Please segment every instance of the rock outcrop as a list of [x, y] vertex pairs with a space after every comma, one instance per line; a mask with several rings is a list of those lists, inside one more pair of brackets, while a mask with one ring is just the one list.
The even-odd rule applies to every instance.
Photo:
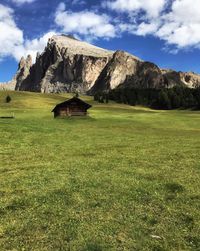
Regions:
[[121, 51], [116, 51], [113, 55], [113, 56], [108, 63], [104, 68], [100, 74], [94, 85], [89, 92], [92, 94], [98, 91], [101, 91], [109, 89], [113, 89], [117, 87], [121, 84], [124, 84], [127, 78], [135, 75], [137, 71], [137, 67], [140, 61], [138, 58], [125, 52]]
[[128, 87], [143, 88], [170, 88], [177, 85], [193, 88], [200, 86], [200, 75], [190, 72], [188, 73], [178, 72], [171, 70], [163, 70], [153, 63], [145, 62], [138, 58], [124, 51], [117, 51], [115, 52], [103, 49], [87, 43], [78, 40], [70, 36], [62, 35], [58, 36], [53, 36], [49, 41], [43, 53], [37, 55], [36, 61], [33, 65], [30, 55], [26, 59], [22, 58], [16, 75], [12, 81], [12, 87], [15, 82], [15, 89], [22, 91], [30, 91], [50, 93], [67, 92], [79, 91], [81, 93], [95, 94], [95, 92], [118, 88]]
[[19, 63], [17, 72], [15, 76], [14, 76], [12, 80], [7, 83], [0, 83], [0, 90], [16, 90], [20, 89], [21, 83], [28, 77], [30, 73], [30, 69], [32, 66], [32, 58], [29, 54], [28, 57], [25, 59], [26, 58], [22, 57]]
[[162, 73], [169, 88], [174, 86], [177, 85], [182, 86], [186, 86], [190, 88], [196, 88], [200, 86], [200, 75], [196, 74], [192, 72], [177, 72], [173, 70], [162, 70]]
[[21, 88], [21, 83], [27, 79], [30, 74], [30, 70], [32, 66], [32, 58], [29, 54], [26, 59], [23, 56], [21, 59], [19, 63], [18, 69], [17, 73], [14, 78], [16, 81], [16, 87], [15, 89], [17, 90]]
[[168, 87], [165, 82], [161, 71], [158, 66], [152, 63], [148, 62], [142, 62], [138, 64], [138, 65], [136, 74], [127, 78], [124, 84], [133, 86], [137, 88], [161, 88]]
[[100, 74], [111, 58], [112, 58], [113, 52], [102, 49], [89, 44], [84, 42], [79, 41], [71, 37], [65, 36], [54, 36], [50, 39], [46, 48], [43, 54], [37, 56], [36, 63], [32, 66], [30, 70], [30, 74], [23, 81], [19, 81], [19, 83], [16, 87], [16, 90], [32, 91], [45, 92], [71, 92], [77, 90], [84, 93], [90, 90], [95, 83]]

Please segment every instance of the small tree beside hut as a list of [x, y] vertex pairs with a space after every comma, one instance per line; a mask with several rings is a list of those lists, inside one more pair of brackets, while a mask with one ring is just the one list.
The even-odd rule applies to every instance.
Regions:
[[5, 103], [10, 103], [12, 99], [11, 98], [9, 95], [7, 95], [5, 101], [7, 102]]

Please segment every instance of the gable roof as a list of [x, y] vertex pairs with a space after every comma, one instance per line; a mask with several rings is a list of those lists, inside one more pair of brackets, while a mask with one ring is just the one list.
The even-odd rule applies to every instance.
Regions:
[[87, 109], [91, 108], [92, 107], [91, 105], [76, 97], [74, 97], [66, 101], [55, 106], [55, 108], [51, 111], [53, 112], [60, 108], [69, 106], [70, 104], [75, 103], [83, 106]]

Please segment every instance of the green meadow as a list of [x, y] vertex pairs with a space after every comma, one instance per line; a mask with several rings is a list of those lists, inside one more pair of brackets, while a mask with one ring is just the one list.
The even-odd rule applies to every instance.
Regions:
[[[165, 111], [158, 111], [140, 107], [133, 107], [114, 103], [100, 104], [94, 102], [92, 97], [82, 96], [85, 101], [93, 105], [88, 118], [54, 119], [51, 111], [55, 105], [70, 97], [70, 94], [44, 94], [1, 91], [0, 96], [0, 116], [9, 116], [14, 113], [16, 119], [0, 119], [0, 251], [123, 251], [127, 250], [148, 251], [177, 251], [200, 250], [200, 112], [187, 110]], [[13, 100], [9, 103], [5, 103], [5, 98], [8, 93]]]

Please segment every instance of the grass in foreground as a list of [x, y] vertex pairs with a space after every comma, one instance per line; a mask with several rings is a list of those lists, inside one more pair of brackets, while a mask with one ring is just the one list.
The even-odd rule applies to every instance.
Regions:
[[200, 113], [187, 111], [155, 111], [138, 107], [131, 107], [112, 103], [107, 105], [101, 105], [94, 103], [90, 97], [83, 98], [94, 105], [90, 112], [90, 118], [84, 119], [53, 119], [51, 111], [56, 104], [63, 101], [68, 95], [50, 95], [18, 92], [10, 94], [12, 102], [7, 104], [3, 101], [8, 92], [0, 92], [0, 116], [15, 113], [16, 119], [12, 120], [0, 120], [0, 250], [16, 251], [20, 250], [41, 251], [65, 251], [138, 250], [166, 250], [173, 251], [200, 250], [200, 125]]

